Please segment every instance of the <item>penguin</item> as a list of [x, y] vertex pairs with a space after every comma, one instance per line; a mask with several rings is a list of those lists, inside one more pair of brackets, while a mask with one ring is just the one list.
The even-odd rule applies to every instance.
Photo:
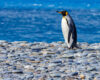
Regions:
[[67, 42], [68, 49], [72, 49], [77, 48], [77, 33], [75, 24], [72, 18], [68, 12], [66, 11], [60, 11], [62, 12], [56, 11], [58, 13], [62, 14], [62, 19], [61, 23], [62, 31], [65, 41], [66, 44]]

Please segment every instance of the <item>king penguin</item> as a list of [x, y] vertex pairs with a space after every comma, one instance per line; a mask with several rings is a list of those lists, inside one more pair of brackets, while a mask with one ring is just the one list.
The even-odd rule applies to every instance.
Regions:
[[69, 49], [77, 48], [77, 33], [76, 29], [75, 24], [72, 18], [67, 11], [60, 11], [62, 12], [57, 11], [58, 13], [62, 14], [63, 17], [62, 18], [61, 25], [64, 38], [65, 40], [65, 44], [66, 42]]

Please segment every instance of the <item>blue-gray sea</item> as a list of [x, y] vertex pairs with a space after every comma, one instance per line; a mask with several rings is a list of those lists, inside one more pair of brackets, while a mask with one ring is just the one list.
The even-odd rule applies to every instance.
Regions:
[[74, 20], [77, 29], [78, 39], [79, 42], [98, 43], [100, 42], [100, 1], [98, 0], [91, 1], [77, 0], [39, 0], [0, 0], [0, 40], [15, 41], [19, 41], [38, 42], [49, 42], [60, 41], [64, 41], [61, 29], [61, 20], [62, 16], [61, 15], [56, 13], [57, 10], [67, 10]]

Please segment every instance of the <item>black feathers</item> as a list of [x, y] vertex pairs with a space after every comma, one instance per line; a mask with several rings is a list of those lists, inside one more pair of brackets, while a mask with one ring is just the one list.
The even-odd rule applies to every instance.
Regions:
[[75, 25], [73, 20], [69, 14], [70, 19], [70, 23], [67, 19], [67, 21], [69, 28], [68, 39], [68, 43], [70, 43], [70, 38], [72, 34], [72, 36], [73, 42], [71, 46], [72, 48], [77, 46], [77, 33]]

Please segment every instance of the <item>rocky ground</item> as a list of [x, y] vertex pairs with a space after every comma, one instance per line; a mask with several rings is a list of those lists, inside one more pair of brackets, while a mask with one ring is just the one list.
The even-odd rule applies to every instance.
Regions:
[[62, 42], [54, 42], [50, 43], [40, 42], [29, 43], [25, 41], [18, 41], [14, 42], [0, 41], [0, 80], [100, 80], [100, 43], [89, 44], [87, 43], [78, 43], [78, 46], [82, 47], [80, 48], [82, 49], [68, 50], [68, 49], [66, 44]]

